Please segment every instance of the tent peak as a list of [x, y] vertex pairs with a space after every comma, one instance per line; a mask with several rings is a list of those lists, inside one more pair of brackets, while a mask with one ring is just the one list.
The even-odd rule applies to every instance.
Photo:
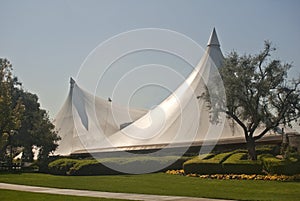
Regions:
[[74, 79], [71, 77], [70, 78], [70, 87], [73, 88], [75, 83], [76, 83]]
[[213, 28], [213, 30], [210, 36], [207, 46], [219, 46], [220, 47], [219, 41], [217, 36], [215, 28]]

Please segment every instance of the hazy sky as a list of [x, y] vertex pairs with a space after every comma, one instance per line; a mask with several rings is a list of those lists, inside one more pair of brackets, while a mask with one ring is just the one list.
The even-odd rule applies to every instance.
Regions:
[[117, 34], [134, 29], [143, 28], [163, 28], [179, 32], [191, 38], [205, 48], [212, 28], [216, 27], [222, 50], [225, 55], [234, 49], [241, 53], [255, 53], [263, 48], [263, 40], [271, 40], [277, 49], [275, 57], [294, 64], [293, 74], [300, 73], [300, 0], [288, 0], [284, 1], [274, 0], [264, 1], [260, 0], [244, 1], [235, 0], [219, 1], [209, 0], [205, 1], [197, 0], [148, 0], [109, 0], [105, 1], [97, 0], [92, 1], [62, 0], [42, 1], [38, 0], [18, 1], [7, 1], [1, 0], [0, 25], [0, 57], [6, 57], [13, 63], [14, 72], [24, 84], [25, 89], [37, 94], [43, 107], [54, 117], [62, 105], [69, 89], [69, 76], [76, 77], [80, 66], [89, 53], [100, 43]]

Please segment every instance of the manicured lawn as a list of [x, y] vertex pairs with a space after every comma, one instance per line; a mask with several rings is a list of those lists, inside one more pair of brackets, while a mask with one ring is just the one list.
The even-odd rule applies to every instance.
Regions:
[[81, 189], [101, 191], [119, 192], [166, 195], [173, 195], [199, 197], [218, 198], [242, 200], [300, 200], [300, 182], [259, 181], [251, 180], [218, 180], [202, 179], [194, 177], [188, 177], [176, 175], [170, 175], [162, 173], [139, 175], [98, 176], [57, 176], [45, 174], [23, 173], [25, 174], [0, 174], [0, 182], [41, 186], [64, 188]]
[[113, 199], [97, 198], [93, 198], [76, 196], [58, 195], [49, 194], [39, 193], [24, 192], [20, 191], [4, 190], [0, 189], [0, 200], [3, 201], [36, 201], [34, 200], [43, 201], [67, 201], [65, 200], [72, 201], [102, 201], [100, 200], [107, 201], [123, 201], [121, 200]]

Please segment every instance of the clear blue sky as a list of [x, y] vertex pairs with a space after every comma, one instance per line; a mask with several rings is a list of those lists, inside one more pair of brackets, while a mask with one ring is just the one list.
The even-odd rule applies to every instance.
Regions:
[[264, 0], [243, 1], [235, 0], [222, 1], [210, 0], [205, 1], [197, 0], [148, 0], [96, 0], [92, 1], [66, 0], [41, 1], [37, 0], [19, 1], [7, 1], [1, 0], [0, 25], [0, 57], [7, 57], [13, 64], [14, 72], [24, 84], [25, 89], [37, 94], [43, 107], [54, 117], [62, 105], [69, 89], [69, 76], [75, 77], [80, 66], [86, 57], [98, 44], [111, 37], [122, 32], [139, 28], [159, 28], [170, 29], [184, 34], [191, 38], [204, 47], [213, 28], [216, 27], [224, 55], [235, 49], [240, 53], [255, 53], [263, 48], [263, 40], [271, 40], [278, 50], [275, 57], [294, 64], [293, 74], [300, 73], [300, 1], [294, 0]]

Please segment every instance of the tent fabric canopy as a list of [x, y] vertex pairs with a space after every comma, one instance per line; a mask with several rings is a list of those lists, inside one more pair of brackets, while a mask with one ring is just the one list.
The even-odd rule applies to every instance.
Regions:
[[157, 106], [150, 110], [138, 109], [123, 107], [111, 101], [96, 97], [78, 86], [76, 82], [71, 79], [71, 85], [69, 94], [62, 108], [56, 117], [54, 123], [61, 138], [56, 154], [65, 155], [95, 151], [95, 152], [108, 151], [129, 150], [133, 147], [136, 149], [157, 148], [161, 148], [161, 145], [168, 146], [185, 143], [188, 145], [194, 142], [211, 139], [228, 138], [243, 133], [241, 129], [230, 120], [225, 119], [223, 124], [215, 125], [211, 125], [209, 112], [204, 100], [198, 98], [205, 90], [206, 83], [210, 81], [213, 69], [216, 69], [221, 66], [224, 58], [220, 48], [219, 41], [215, 29], [214, 29], [211, 35], [205, 52], [199, 63], [181, 85], [168, 97]]

